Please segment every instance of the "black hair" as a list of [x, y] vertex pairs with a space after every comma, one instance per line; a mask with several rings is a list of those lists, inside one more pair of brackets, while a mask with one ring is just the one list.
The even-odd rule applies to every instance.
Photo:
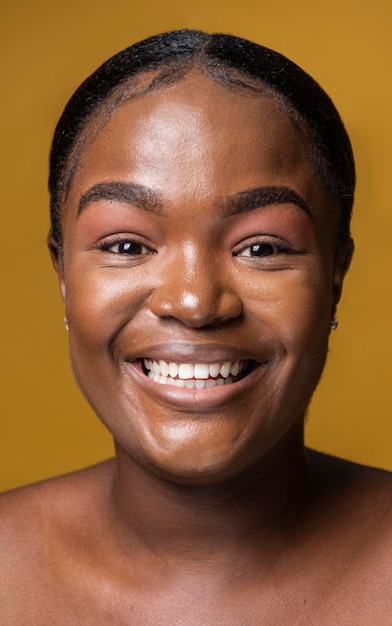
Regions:
[[178, 30], [154, 36], [137, 43], [116, 54], [104, 63], [80, 85], [67, 104], [55, 130], [50, 157], [49, 189], [51, 197], [51, 235], [61, 251], [62, 246], [61, 205], [68, 191], [83, 143], [82, 136], [92, 118], [106, 107], [110, 112], [128, 97], [134, 83], [144, 74], [155, 72], [143, 93], [159, 88], [162, 84], [179, 80], [195, 66], [216, 81], [223, 83], [229, 88], [240, 88], [271, 95], [282, 109], [302, 128], [309, 140], [312, 163], [326, 187], [340, 202], [340, 219], [338, 229], [338, 244], [350, 238], [350, 223], [355, 185], [355, 165], [350, 141], [340, 116], [330, 98], [314, 79], [294, 63], [279, 53], [244, 39], [225, 34], [210, 34], [195, 30]]

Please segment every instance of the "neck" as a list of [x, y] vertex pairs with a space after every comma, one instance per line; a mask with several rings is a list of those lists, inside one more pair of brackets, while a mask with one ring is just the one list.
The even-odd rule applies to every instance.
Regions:
[[235, 477], [208, 486], [186, 485], [165, 479], [143, 467], [128, 455], [121, 446], [117, 445], [116, 472], [112, 493], [116, 515], [116, 528], [122, 527], [121, 539], [135, 550], [135, 546], [175, 560], [222, 560], [222, 555], [245, 553], [271, 558], [276, 558], [276, 551], [289, 541], [308, 501], [309, 491], [302, 426], [294, 429], [258, 463]]

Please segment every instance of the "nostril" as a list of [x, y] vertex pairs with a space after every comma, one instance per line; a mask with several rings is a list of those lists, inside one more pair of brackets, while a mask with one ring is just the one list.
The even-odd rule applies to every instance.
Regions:
[[207, 324], [208, 327], [213, 328], [217, 327], [223, 324], [226, 324], [234, 319], [237, 319], [238, 316], [230, 317], [232, 316], [220, 316], [222, 317], [217, 317]]
[[176, 319], [188, 326], [196, 328], [218, 326], [242, 315], [243, 309], [242, 301], [238, 294], [207, 280], [199, 280], [194, 290], [184, 289], [180, 280], [167, 282], [151, 293], [149, 301], [149, 306], [152, 313], [158, 317], [169, 319]]

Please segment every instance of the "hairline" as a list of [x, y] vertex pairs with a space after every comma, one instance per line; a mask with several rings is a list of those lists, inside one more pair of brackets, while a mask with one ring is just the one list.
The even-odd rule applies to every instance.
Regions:
[[[332, 194], [341, 206], [341, 201], [337, 190], [334, 186], [330, 176], [320, 169], [328, 170], [331, 166], [319, 150], [308, 123], [297, 109], [284, 94], [266, 82], [221, 62], [216, 72], [216, 66], [201, 62], [199, 54], [195, 58], [183, 60], [175, 60], [165, 64], [154, 70], [143, 70], [119, 83], [97, 106], [85, 120], [84, 124], [76, 137], [63, 169], [59, 186], [60, 192], [57, 199], [57, 209], [60, 227], [62, 219], [62, 207], [67, 197], [84, 148], [87, 140], [97, 135], [110, 120], [113, 115], [119, 108], [132, 100], [142, 98], [155, 91], [159, 91], [182, 81], [192, 72], [199, 71], [209, 79], [230, 91], [251, 97], [266, 98], [274, 102], [278, 109], [290, 119], [305, 138], [308, 146], [308, 155], [310, 164], [314, 172], [324, 186], [326, 191]], [[62, 228], [60, 228], [61, 241], [57, 242], [61, 247], [63, 242]]]

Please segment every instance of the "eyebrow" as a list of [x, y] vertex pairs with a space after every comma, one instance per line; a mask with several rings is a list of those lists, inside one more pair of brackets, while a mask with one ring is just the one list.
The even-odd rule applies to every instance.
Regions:
[[132, 204], [137, 207], [156, 214], [161, 214], [163, 206], [161, 196], [151, 189], [142, 185], [120, 181], [114, 181], [112, 182], [105, 182], [96, 184], [83, 193], [79, 201], [78, 208], [78, 217], [88, 205], [101, 200], [112, 200], [122, 202], [128, 204]]
[[[113, 181], [95, 184], [81, 196], [78, 207], [78, 216], [88, 205], [101, 200], [112, 200], [130, 204], [158, 215], [163, 213], [163, 202], [160, 194], [145, 186], [123, 181]], [[291, 188], [282, 186], [264, 186], [236, 193], [223, 199], [223, 204], [225, 211], [225, 218], [275, 204], [293, 204], [299, 207], [314, 222], [314, 215], [310, 204]]]
[[310, 204], [302, 198], [299, 194], [289, 187], [279, 186], [266, 186], [240, 192], [226, 198], [224, 202], [226, 213], [228, 217], [271, 205], [278, 204], [293, 204], [297, 206], [314, 222], [314, 214]]

